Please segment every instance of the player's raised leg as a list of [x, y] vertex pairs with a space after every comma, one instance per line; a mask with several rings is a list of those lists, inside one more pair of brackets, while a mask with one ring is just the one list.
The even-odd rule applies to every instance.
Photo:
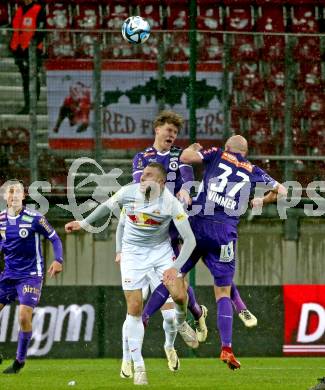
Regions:
[[218, 286], [214, 286], [215, 291], [215, 295], [217, 304], [217, 327], [221, 338], [222, 348], [220, 358], [223, 362], [227, 363], [228, 367], [233, 370], [240, 368], [240, 363], [235, 357], [232, 350], [232, 336], [233, 316], [233, 312], [232, 305], [230, 297], [230, 292], [231, 286]]
[[199, 345], [196, 333], [189, 325], [186, 321], [187, 311], [188, 297], [185, 282], [180, 274], [178, 278], [177, 276], [172, 282], [166, 282], [166, 286], [169, 292], [175, 303], [176, 319], [177, 329], [186, 344], [192, 348], [198, 348]]
[[232, 283], [231, 288], [231, 299], [234, 307], [239, 317], [246, 327], [250, 327], [249, 328], [257, 326], [257, 319], [248, 309], [245, 303], [242, 299], [235, 283]]

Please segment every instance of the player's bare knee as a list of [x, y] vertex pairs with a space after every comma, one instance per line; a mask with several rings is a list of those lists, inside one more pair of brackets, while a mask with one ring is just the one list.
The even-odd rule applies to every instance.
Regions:
[[128, 303], [128, 307], [127, 308], [128, 314], [132, 315], [133, 316], [141, 316], [142, 312], [142, 306], [141, 302], [135, 301], [136, 302], [132, 302]]
[[230, 294], [231, 286], [214, 286], [215, 294], [215, 296], [217, 301], [224, 297], [230, 298]]

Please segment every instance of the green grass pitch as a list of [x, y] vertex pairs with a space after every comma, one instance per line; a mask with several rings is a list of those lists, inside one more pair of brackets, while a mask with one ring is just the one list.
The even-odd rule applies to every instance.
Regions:
[[[146, 359], [146, 364], [149, 383], [148, 389], [189, 389], [252, 390], [256, 389], [261, 390], [273, 389], [278, 390], [295, 389], [293, 390], [307, 389], [316, 383], [316, 379], [325, 375], [325, 359], [319, 358], [241, 358], [242, 368], [234, 372], [230, 370], [219, 359], [183, 358], [181, 362], [181, 370], [176, 373], [169, 372], [165, 359]], [[120, 361], [116, 359], [33, 359], [29, 359], [24, 369], [18, 375], [8, 375], [0, 374], [0, 390], [49, 390], [72, 389], [77, 390], [82, 389], [86, 390], [115, 389], [134, 389], [133, 381], [119, 378]], [[2, 369], [8, 366], [11, 362], [7, 360], [2, 365]], [[67, 385], [71, 380], [76, 382], [75, 386]]]

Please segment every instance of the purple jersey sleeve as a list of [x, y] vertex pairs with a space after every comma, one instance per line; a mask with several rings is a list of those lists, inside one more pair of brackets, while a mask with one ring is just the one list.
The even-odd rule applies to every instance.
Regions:
[[133, 160], [132, 174], [133, 178], [133, 182], [137, 183], [141, 181], [140, 180], [144, 167], [145, 169], [146, 162], [145, 164], [145, 160], [143, 157], [143, 153], [140, 153], [136, 154]]
[[46, 238], [50, 240], [52, 244], [55, 260], [61, 263], [63, 262], [63, 251], [61, 239], [60, 239], [55, 230], [49, 223], [44, 216], [41, 216], [36, 219], [35, 225], [35, 230]]
[[256, 166], [254, 166], [253, 171], [251, 177], [251, 182], [256, 184], [257, 183], [262, 183], [269, 187], [271, 189], [275, 188], [278, 184], [278, 182], [263, 170], [260, 168]]
[[204, 150], [200, 150], [202, 151], [198, 152], [202, 159], [205, 164], [209, 164], [210, 162], [215, 161], [215, 158], [218, 157], [220, 158], [222, 153], [222, 151], [220, 148], [216, 147], [211, 147], [211, 148]]
[[179, 170], [182, 178], [182, 182], [184, 183], [189, 182], [193, 182], [194, 180], [194, 174], [193, 169], [191, 165], [183, 164], [179, 166]]

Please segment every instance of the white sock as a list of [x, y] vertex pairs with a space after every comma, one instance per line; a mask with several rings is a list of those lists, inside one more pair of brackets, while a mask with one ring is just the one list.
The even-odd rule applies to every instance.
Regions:
[[176, 321], [176, 325], [179, 326], [183, 324], [185, 322], [187, 314], [187, 306], [188, 296], [185, 302], [181, 305], [175, 303]]
[[125, 361], [131, 361], [131, 356], [128, 343], [127, 332], [127, 321], [125, 318], [125, 320], [122, 327], [122, 341], [123, 359]]
[[168, 349], [174, 348], [174, 344], [176, 337], [177, 333], [176, 320], [176, 316], [175, 309], [169, 309], [167, 310], [162, 310], [161, 312], [164, 320], [163, 321], [163, 328], [165, 332], [165, 348], [170, 348]]
[[127, 314], [126, 323], [126, 331], [128, 342], [128, 344], [131, 356], [134, 363], [134, 367], [135, 369], [139, 367], [144, 367], [144, 361], [142, 355], [142, 347], [144, 335], [144, 328], [141, 316], [134, 316]]

